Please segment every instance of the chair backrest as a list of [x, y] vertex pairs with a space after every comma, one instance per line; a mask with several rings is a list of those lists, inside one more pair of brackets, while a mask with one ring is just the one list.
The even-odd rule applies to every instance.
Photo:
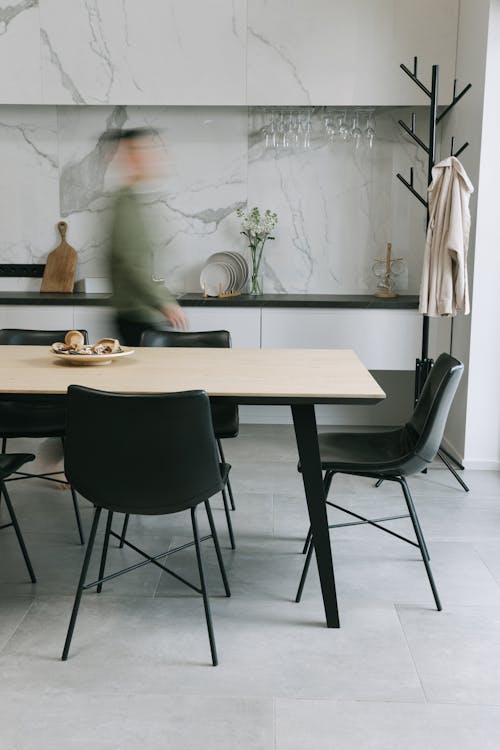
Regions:
[[[231, 339], [229, 331], [221, 330], [194, 332], [146, 330], [142, 335], [141, 346], [150, 347], [194, 347], [217, 348], [231, 348]], [[228, 438], [237, 437], [239, 430], [239, 415], [238, 406], [216, 398], [211, 398], [212, 416], [215, 431], [217, 438]]]
[[176, 512], [197, 505], [222, 489], [221, 474], [212, 422], [208, 395], [203, 391], [145, 395], [110, 393], [73, 385], [68, 388], [65, 451], [65, 473], [72, 486], [94, 505], [120, 512], [157, 515]]
[[448, 354], [444, 353], [438, 357], [429, 374], [412, 417], [403, 430], [411, 436], [414, 444], [413, 452], [421, 459], [428, 463], [434, 459], [441, 444], [448, 416], [458, 385], [463, 373], [464, 367], [460, 361]]
[[[59, 341], [63, 342], [68, 330], [41, 330], [19, 329], [5, 329], [0, 329], [0, 345], [30, 345], [49, 346], [53, 343]], [[88, 334], [86, 330], [81, 330], [86, 344], [88, 343]]]
[[203, 331], [199, 332], [185, 331], [173, 331], [147, 330], [143, 332], [141, 340], [141, 346], [150, 347], [193, 347], [216, 348], [231, 348], [231, 339], [229, 331], [225, 330]]

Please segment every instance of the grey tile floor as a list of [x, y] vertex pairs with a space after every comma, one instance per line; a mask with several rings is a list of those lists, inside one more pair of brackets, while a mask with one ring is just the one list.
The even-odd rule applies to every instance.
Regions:
[[[301, 605], [293, 602], [302, 562], [300, 552], [307, 522], [292, 429], [284, 426], [243, 426], [240, 438], [226, 443], [237, 504], [233, 517], [238, 550], [230, 551], [219, 498], [213, 502], [233, 597], [225, 599], [210, 545], [205, 554], [220, 665], [211, 667], [201, 599], [157, 569], [146, 568], [106, 584], [102, 595], [85, 594], [69, 660], [59, 661], [83, 551], [78, 544], [69, 494], [38, 480], [11, 484], [11, 493], [39, 581], [35, 587], [29, 583], [11, 528], [0, 532], [0, 750], [148, 749], [355, 750], [428, 749], [487, 750], [500, 747], [500, 472], [465, 472], [472, 491], [466, 496], [447, 471], [439, 467], [410, 480], [445, 610], [436, 613], [423, 566], [415, 549], [368, 527], [346, 528], [333, 532], [333, 548], [341, 617], [340, 630], [325, 629], [316, 571], [310, 573]], [[384, 514], [403, 507], [394, 484], [374, 490], [370, 481], [339, 477], [334, 487], [337, 497], [357, 510]], [[158, 552], [190, 537], [188, 515], [168, 518], [142, 518], [131, 521], [130, 538]], [[195, 575], [193, 549], [173, 558], [180, 573]], [[132, 552], [111, 548], [109, 569], [136, 559]], [[92, 516], [89, 505], [80, 501], [86, 528]], [[10, 450], [27, 447], [13, 442]], [[405, 520], [397, 525], [409, 531]]]

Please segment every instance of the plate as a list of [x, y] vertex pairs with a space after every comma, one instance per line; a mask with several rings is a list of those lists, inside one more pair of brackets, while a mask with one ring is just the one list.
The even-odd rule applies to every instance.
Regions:
[[200, 275], [200, 285], [207, 295], [212, 296], [217, 296], [221, 293], [227, 293], [233, 283], [234, 277], [232, 271], [227, 263], [219, 262], [209, 262], [203, 268]]
[[78, 365], [101, 365], [110, 364], [115, 359], [134, 354], [136, 350], [126, 347], [122, 347], [121, 351], [109, 354], [80, 354], [67, 354], [54, 352], [49, 349], [50, 353], [60, 361], [71, 364]]
[[211, 255], [208, 260], [207, 265], [214, 263], [222, 263], [229, 266], [234, 275], [234, 281], [229, 291], [235, 292], [239, 292], [244, 286], [248, 277], [248, 266], [244, 257], [238, 253], [223, 251], [225, 252], [218, 252]]

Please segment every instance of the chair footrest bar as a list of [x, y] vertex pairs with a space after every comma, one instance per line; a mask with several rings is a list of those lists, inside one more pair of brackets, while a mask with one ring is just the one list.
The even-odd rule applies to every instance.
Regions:
[[[381, 525], [374, 520], [368, 519], [356, 513], [334, 503], [327, 501], [328, 505], [356, 518], [360, 519], [362, 523], [367, 523], [381, 530], [414, 546], [419, 546], [418, 544], [404, 536], [393, 531]], [[398, 516], [392, 516], [385, 520], [398, 518]], [[403, 518], [408, 517], [408, 513], [399, 517]], [[347, 525], [357, 525], [355, 524], [344, 524]]]
[[12, 522], [8, 522], [8, 523], [1, 525], [0, 526], [0, 530], [3, 529], [7, 528], [11, 526], [13, 526], [13, 524]]

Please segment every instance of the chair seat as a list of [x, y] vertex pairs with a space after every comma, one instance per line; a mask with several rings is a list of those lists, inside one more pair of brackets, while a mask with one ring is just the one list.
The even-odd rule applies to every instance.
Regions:
[[16, 471], [24, 464], [35, 459], [34, 454], [27, 454], [21, 453], [19, 454], [0, 454], [0, 479], [3, 480]]
[[358, 433], [323, 433], [319, 435], [319, 444], [322, 467], [338, 472], [353, 473], [375, 473], [379, 475], [401, 474], [414, 473], [415, 456], [412, 452], [415, 443], [406, 427], [383, 431], [374, 431]]
[[0, 436], [7, 438], [30, 437], [63, 437], [65, 432], [66, 409], [60, 402], [40, 401], [0, 401]]

